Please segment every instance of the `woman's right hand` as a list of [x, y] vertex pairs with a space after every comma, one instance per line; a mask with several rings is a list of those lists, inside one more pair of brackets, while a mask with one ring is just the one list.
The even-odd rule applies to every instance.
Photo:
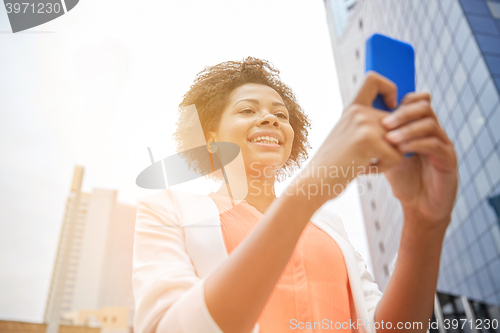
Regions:
[[[382, 94], [387, 105], [392, 108], [396, 107], [397, 89], [393, 82], [374, 72], [368, 72], [367, 76], [355, 98], [350, 105], [346, 107], [339, 121], [334, 127], [312, 160], [298, 177], [303, 178], [300, 182], [308, 187], [314, 184], [320, 190], [316, 193], [321, 203], [340, 194], [355, 177], [360, 174], [377, 173], [383, 172], [399, 162], [404, 158], [404, 154], [383, 137], [387, 132], [380, 121], [391, 113], [371, 107], [373, 102], [378, 94]], [[378, 160], [376, 165], [371, 164], [374, 158]], [[328, 185], [332, 191], [327, 191]]]

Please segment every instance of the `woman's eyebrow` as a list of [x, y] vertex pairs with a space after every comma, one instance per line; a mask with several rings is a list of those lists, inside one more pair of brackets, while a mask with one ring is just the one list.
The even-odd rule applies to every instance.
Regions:
[[[259, 104], [260, 104], [259, 100], [255, 99], [241, 99], [233, 105], [233, 107], [237, 104], [244, 101], [247, 101], [258, 105]], [[276, 106], [284, 106], [286, 109], [286, 107], [283, 103], [276, 101], [271, 103], [273, 104], [271, 105]]]

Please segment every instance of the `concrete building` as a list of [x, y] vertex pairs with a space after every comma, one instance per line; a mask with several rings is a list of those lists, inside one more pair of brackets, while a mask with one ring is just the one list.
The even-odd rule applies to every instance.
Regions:
[[[0, 332], [5, 333], [46, 333], [47, 324], [43, 323], [36, 323], [4, 320], [0, 320]], [[99, 328], [85, 326], [61, 325], [58, 329], [58, 333], [101, 333], [101, 329]]]
[[[342, 0], [324, 0], [344, 107], [350, 103], [364, 78], [365, 64], [365, 42], [375, 32], [412, 44], [415, 50], [416, 82], [417, 91], [429, 91], [432, 95], [432, 105], [441, 124], [455, 145], [459, 160], [459, 190], [451, 224], [447, 231], [442, 254], [438, 287], [439, 294], [459, 298], [462, 313], [467, 312], [461, 300], [464, 295], [474, 304], [500, 305], [500, 226], [498, 216], [495, 212], [495, 199], [500, 193], [500, 97], [500, 1], [480, 0], [359, 0], [344, 27], [339, 32], [334, 11]], [[399, 202], [394, 197], [387, 179], [383, 176], [366, 176], [358, 179], [359, 187], [367, 189], [360, 195], [375, 278], [383, 292], [386, 286], [396, 260], [402, 226], [402, 211]], [[446, 296], [439, 296], [442, 303]]]
[[345, 0], [343, 1], [332, 1], [329, 3], [330, 9], [330, 13], [333, 18], [332, 23], [335, 27], [334, 31], [337, 37], [342, 36], [343, 32], [347, 25], [352, 14], [355, 10], [356, 5], [358, 0]]
[[81, 193], [81, 187], [83, 176], [83, 168], [76, 166], [72, 188], [68, 197], [53, 274], [45, 311], [44, 322], [48, 324], [48, 331], [55, 332], [58, 324], [75, 324], [69, 319], [71, 313], [81, 310], [96, 310], [106, 307], [125, 307], [129, 309], [128, 324], [131, 327], [134, 307], [131, 282], [132, 270], [132, 255], [136, 208], [133, 206], [117, 202], [117, 190], [95, 189], [90, 193]]
[[102, 307], [104, 308], [89, 310], [78, 310], [70, 312], [66, 312], [64, 319], [70, 321], [73, 325], [89, 327], [100, 327], [100, 333], [127, 333], [131, 332], [130, 321], [130, 309], [127, 307]]

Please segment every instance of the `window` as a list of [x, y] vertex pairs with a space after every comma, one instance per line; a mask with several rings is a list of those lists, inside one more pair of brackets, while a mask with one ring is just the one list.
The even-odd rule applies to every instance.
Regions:
[[379, 242], [379, 248], [381, 253], [384, 253], [385, 251], [384, 244], [381, 242]]
[[489, 8], [491, 15], [496, 19], [500, 19], [500, 3], [491, 1], [487, 1], [487, 4]]
[[380, 229], [380, 225], [378, 221], [379, 220], [375, 220], [374, 225], [375, 223], [375, 228], [378, 232]]
[[375, 210], [376, 208], [376, 204], [374, 200], [371, 201], [371, 206], [372, 210]]
[[494, 210], [498, 218], [500, 218], [500, 194], [489, 198], [488, 197], [488, 202]]

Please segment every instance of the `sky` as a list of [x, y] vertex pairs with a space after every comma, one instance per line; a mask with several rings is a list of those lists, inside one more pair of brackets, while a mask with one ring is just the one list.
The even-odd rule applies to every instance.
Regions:
[[[249, 55], [266, 59], [281, 71], [281, 79], [291, 87], [312, 123], [309, 139], [312, 147], [310, 156], [314, 155], [341, 115], [342, 105], [323, 1], [194, 1], [152, 1], [82, 0], [73, 10], [55, 20], [23, 32], [12, 34], [4, 6], [0, 8], [0, 293], [0, 319], [42, 322], [66, 202], [75, 165], [85, 166], [83, 190], [89, 192], [94, 188], [117, 189], [119, 201], [132, 204], [152, 190], [140, 189], [135, 183], [136, 176], [151, 163], [147, 147], [151, 147], [155, 160], [175, 153], [173, 134], [177, 117], [177, 106], [199, 72], [205, 67], [229, 60], [241, 60]], [[354, 183], [327, 205], [343, 219], [350, 240], [371, 267], [359, 200]], [[277, 185], [278, 195], [291, 180]]]

